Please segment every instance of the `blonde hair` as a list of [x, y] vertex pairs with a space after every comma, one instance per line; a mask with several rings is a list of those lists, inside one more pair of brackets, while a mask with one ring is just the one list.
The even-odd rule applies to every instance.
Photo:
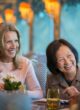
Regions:
[[4, 46], [4, 39], [3, 41], [4, 37], [4, 34], [9, 31], [13, 31], [17, 33], [18, 40], [19, 46], [18, 52], [17, 52], [15, 57], [13, 58], [13, 62], [16, 68], [17, 66], [17, 59], [16, 58], [18, 57], [16, 57], [20, 49], [20, 36], [19, 32], [14, 24], [8, 23], [7, 23], [3, 22], [5, 23], [0, 23], [0, 58], [2, 58], [4, 53], [3, 51], [4, 49], [3, 50]]

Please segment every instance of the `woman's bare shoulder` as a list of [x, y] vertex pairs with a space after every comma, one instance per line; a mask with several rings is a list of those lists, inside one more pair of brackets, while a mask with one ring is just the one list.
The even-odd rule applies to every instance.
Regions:
[[18, 67], [21, 68], [28, 67], [30, 64], [30, 60], [27, 58], [23, 56], [19, 56], [17, 59]]
[[20, 62], [27, 62], [27, 63], [31, 61], [26, 57], [22, 56], [18, 56], [17, 60]]

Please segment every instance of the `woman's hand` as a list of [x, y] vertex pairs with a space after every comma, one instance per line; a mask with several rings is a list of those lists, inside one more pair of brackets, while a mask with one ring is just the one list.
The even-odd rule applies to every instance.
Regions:
[[4, 90], [4, 84], [2, 83], [0, 83], [0, 90]]
[[69, 97], [73, 97], [79, 95], [80, 93], [74, 86], [69, 86], [71, 87], [67, 87], [64, 91], [64, 93], [67, 93], [71, 96]]

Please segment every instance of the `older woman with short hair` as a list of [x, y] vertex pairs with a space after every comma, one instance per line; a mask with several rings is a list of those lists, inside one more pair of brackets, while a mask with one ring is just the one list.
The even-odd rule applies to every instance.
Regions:
[[78, 54], [75, 48], [67, 41], [63, 39], [58, 39], [60, 40], [56, 40], [50, 43], [47, 48], [46, 52], [47, 60], [47, 66], [52, 74], [49, 75], [47, 81], [47, 87], [46, 87], [48, 91], [48, 88], [54, 88], [55, 86], [59, 88], [60, 92], [60, 98], [65, 99], [70, 99], [72, 97], [77, 96], [80, 92], [80, 70], [78, 66]]

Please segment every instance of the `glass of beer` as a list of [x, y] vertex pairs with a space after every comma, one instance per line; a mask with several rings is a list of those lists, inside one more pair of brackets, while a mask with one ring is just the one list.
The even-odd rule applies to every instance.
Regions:
[[57, 88], [50, 88], [52, 89], [48, 89], [47, 94], [47, 109], [50, 110], [58, 110], [60, 105], [59, 91], [59, 89]]

